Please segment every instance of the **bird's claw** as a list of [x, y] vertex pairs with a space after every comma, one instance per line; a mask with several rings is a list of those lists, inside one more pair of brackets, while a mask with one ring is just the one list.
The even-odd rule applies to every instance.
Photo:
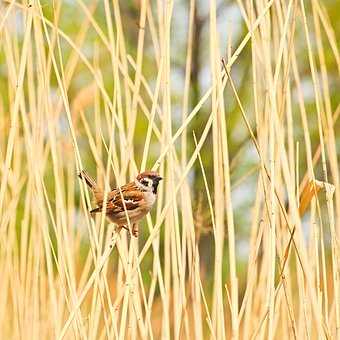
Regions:
[[[132, 233], [131, 231], [132, 236], [137, 237], [138, 237], [138, 225], [134, 224], [132, 226]], [[127, 226], [123, 225], [124, 226], [120, 227], [130, 232], [129, 228]]]
[[132, 229], [132, 235], [137, 238], [138, 236], [138, 227], [134, 225]]

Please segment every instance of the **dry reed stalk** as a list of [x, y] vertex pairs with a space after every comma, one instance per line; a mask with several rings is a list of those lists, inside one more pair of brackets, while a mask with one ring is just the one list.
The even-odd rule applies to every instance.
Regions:
[[[3, 1], [0, 5], [0, 56], [3, 60], [0, 103], [0, 327], [0, 338], [115, 339], [136, 338], [213, 339], [340, 338], [340, 200], [337, 122], [340, 110], [332, 101], [332, 75], [326, 56], [334, 61], [340, 76], [340, 60], [336, 35], [323, 2], [312, 0], [308, 8], [303, 0], [235, 1], [247, 31], [233, 47], [235, 28], [228, 22], [228, 38], [222, 42], [220, 28], [226, 23], [218, 3], [210, 0], [207, 17], [198, 17], [199, 3], [192, 0], [184, 10], [187, 19], [182, 84], [174, 80], [174, 30], [179, 8], [175, 1], [138, 1], [138, 19], [134, 29], [137, 48], [131, 50], [124, 2], [77, 1], [73, 5], [82, 21], [75, 35], [65, 24], [63, 15], [67, 2], [51, 2], [48, 15], [42, 2]], [[131, 179], [140, 171], [151, 167], [165, 175], [165, 180], [160, 188], [155, 212], [146, 218], [141, 240], [131, 239], [124, 233], [112, 235], [104, 214], [93, 220], [86, 211], [91, 204], [90, 194], [77, 179], [76, 173], [85, 166], [100, 181], [107, 195], [112, 181], [118, 186]], [[194, 105], [190, 104], [197, 18], [205, 23], [207, 61], [202, 61], [210, 74], [207, 87]], [[249, 141], [232, 161], [233, 136], [229, 131], [233, 101], [242, 120], [236, 130], [244, 134]], [[244, 81], [251, 90], [252, 102], [245, 96], [236, 79], [247, 47], [250, 51], [251, 76]], [[198, 224], [194, 217], [198, 198], [193, 195], [191, 176], [194, 171], [203, 181], [204, 216]], [[253, 182], [250, 206], [240, 208], [234, 192]], [[255, 164], [243, 175], [233, 177], [244, 161], [241, 153], [256, 152]], [[238, 219], [240, 209], [252, 219], [244, 226]], [[310, 81], [312, 99], [305, 98], [306, 73]], [[204, 155], [212, 154], [211, 172], [207, 171]], [[242, 240], [249, 251], [245, 260], [240, 253]], [[200, 134], [192, 128], [197, 118], [201, 119]], [[80, 71], [90, 81], [77, 85]], [[301, 46], [305, 47], [306, 65], [301, 65]], [[141, 141], [139, 123], [146, 131]], [[316, 121], [317, 133], [314, 137], [312, 120]], [[211, 226], [211, 234], [199, 235]], [[227, 58], [220, 67], [226, 49]], [[99, 19], [97, 9], [105, 15]], [[84, 52], [90, 46], [92, 54]], [[300, 140], [297, 129], [304, 135]]]

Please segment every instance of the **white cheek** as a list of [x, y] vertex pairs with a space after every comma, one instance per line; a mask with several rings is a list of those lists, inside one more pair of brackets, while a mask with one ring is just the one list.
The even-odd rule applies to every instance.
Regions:
[[135, 180], [135, 183], [138, 188], [143, 191], [147, 189], [147, 187], [146, 187], [139, 182], [140, 181]]

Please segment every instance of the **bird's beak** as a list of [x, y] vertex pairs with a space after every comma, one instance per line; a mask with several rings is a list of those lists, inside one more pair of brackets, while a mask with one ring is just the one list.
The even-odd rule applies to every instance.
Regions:
[[157, 177], [156, 178], [157, 183], [158, 182], [164, 179], [160, 176], [159, 176]]

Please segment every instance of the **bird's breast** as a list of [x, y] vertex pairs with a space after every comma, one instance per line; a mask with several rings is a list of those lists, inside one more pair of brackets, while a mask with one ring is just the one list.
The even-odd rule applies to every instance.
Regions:
[[144, 194], [145, 208], [149, 210], [150, 210], [155, 202], [156, 198], [156, 195], [151, 192], [147, 192], [145, 193]]

